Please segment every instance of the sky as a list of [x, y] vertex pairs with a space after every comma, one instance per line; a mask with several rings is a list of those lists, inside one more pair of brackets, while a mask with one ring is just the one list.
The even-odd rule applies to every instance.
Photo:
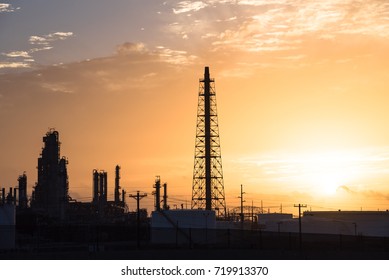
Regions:
[[[61, 1], [57, 0], [13, 1], [2, 0], [0, 8], [0, 187], [17, 186], [17, 177], [25, 171], [28, 178], [29, 194], [37, 179], [37, 159], [43, 146], [42, 138], [51, 127], [60, 132], [61, 156], [68, 157], [69, 189], [71, 197], [81, 201], [90, 201], [92, 196], [92, 169], [107, 170], [109, 194], [113, 198], [115, 164], [121, 165], [122, 185], [129, 194], [139, 190], [149, 195], [142, 203], [151, 209], [153, 204], [152, 194], [155, 175], [167, 182], [171, 207], [190, 206], [192, 184], [198, 87], [206, 65], [210, 67], [211, 77], [215, 79], [221, 147], [227, 208], [239, 206], [240, 184], [244, 186], [246, 205], [264, 206], [268, 211], [279, 212], [282, 204], [283, 212], [296, 212], [294, 204], [303, 203], [313, 210], [387, 210], [389, 200], [389, 53], [389, 3], [384, 0], [223, 0], [193, 1], [107, 0]], [[134, 209], [135, 201], [128, 200], [130, 209]]]

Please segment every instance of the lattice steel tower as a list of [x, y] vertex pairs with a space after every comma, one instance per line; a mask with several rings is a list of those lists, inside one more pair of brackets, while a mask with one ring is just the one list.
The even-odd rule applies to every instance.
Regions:
[[219, 217], [226, 217], [226, 207], [224, 189], [220, 143], [217, 112], [215, 86], [214, 79], [210, 79], [209, 67], [205, 67], [204, 78], [199, 80], [199, 89], [197, 117], [194, 164], [192, 194], [192, 203], [191, 208], [196, 209], [215, 210]]

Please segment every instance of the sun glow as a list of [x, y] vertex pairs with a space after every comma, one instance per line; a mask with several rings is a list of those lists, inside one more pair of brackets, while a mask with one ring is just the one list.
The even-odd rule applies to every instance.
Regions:
[[313, 185], [318, 193], [326, 195], [334, 195], [339, 187], [347, 183], [347, 178], [342, 178], [340, 174], [328, 172], [328, 173], [323, 172], [322, 174], [318, 174], [315, 178], [312, 178], [313, 184]]
[[311, 156], [301, 161], [300, 169], [302, 173], [301, 179], [313, 188], [311, 189], [316, 193], [324, 195], [334, 195], [340, 186], [350, 184], [354, 181], [361, 172], [361, 158], [357, 153], [334, 152], [324, 154]]
[[304, 192], [308, 192], [312, 194], [323, 195], [333, 195], [337, 193], [338, 188], [344, 185], [352, 185], [357, 183], [368, 173], [372, 163], [371, 153], [366, 151], [330, 151], [332, 152], [293, 154], [280, 154], [269, 156], [264, 160], [255, 162], [261, 169], [263, 173], [268, 179], [272, 179], [280, 183], [295, 187]]
[[354, 175], [353, 162], [357, 156], [342, 152], [332, 152], [318, 155], [313, 155], [302, 161], [302, 179], [312, 187], [312, 191], [324, 195], [331, 195], [335, 194], [338, 187], [353, 179]]

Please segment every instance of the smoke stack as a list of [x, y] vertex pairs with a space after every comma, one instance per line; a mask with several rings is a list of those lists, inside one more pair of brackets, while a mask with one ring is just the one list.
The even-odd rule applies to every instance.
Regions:
[[209, 81], [210, 79], [210, 75], [209, 68], [207, 65], [205, 68], [204, 75], [204, 79], [205, 81]]
[[13, 197], [12, 192], [13, 194], [13, 189], [14, 188], [10, 187], [9, 192], [6, 199], [7, 200], [7, 204], [12, 204], [13, 202]]
[[125, 190], [122, 190], [122, 202], [124, 206], [125, 204], [125, 194], [126, 194]]
[[97, 170], [95, 170], [97, 169], [93, 170], [93, 203], [96, 204], [98, 203], [98, 194], [99, 192], [98, 187], [99, 175]]
[[27, 177], [25, 173], [24, 174], [19, 176], [18, 180], [19, 184], [18, 188], [19, 192], [19, 206], [22, 210], [23, 209], [27, 208], [28, 199], [27, 198]]
[[115, 169], [115, 191], [114, 189], [115, 196], [114, 201], [115, 199], [115, 204], [119, 204], [120, 200], [120, 167], [118, 164]]
[[167, 183], [164, 183], [163, 186], [164, 191], [163, 200], [163, 208], [164, 210], [168, 210], [169, 209], [167, 203]]
[[107, 172], [105, 172], [103, 173], [104, 189], [104, 203], [108, 202], [107, 201], [107, 191], [108, 193], [107, 189], [108, 191], [107, 182]]
[[14, 187], [13, 198], [13, 203], [16, 207], [17, 203], [17, 190], [19, 189], [15, 188]]
[[160, 181], [160, 177], [158, 176], [156, 176], [155, 187], [156, 191], [155, 192], [155, 207], [156, 211], [160, 211], [161, 210], [160, 205], [160, 187], [161, 189]]

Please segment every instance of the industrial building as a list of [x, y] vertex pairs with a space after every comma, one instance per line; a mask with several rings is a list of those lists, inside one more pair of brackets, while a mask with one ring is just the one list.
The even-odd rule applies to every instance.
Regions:
[[[301, 218], [301, 229], [303, 233], [318, 234], [330, 234], [337, 235], [389, 237], [389, 211], [305, 211]], [[258, 214], [258, 223], [261, 230], [273, 232], [299, 232], [299, 218], [292, 218], [292, 214], [269, 213], [267, 214]]]

